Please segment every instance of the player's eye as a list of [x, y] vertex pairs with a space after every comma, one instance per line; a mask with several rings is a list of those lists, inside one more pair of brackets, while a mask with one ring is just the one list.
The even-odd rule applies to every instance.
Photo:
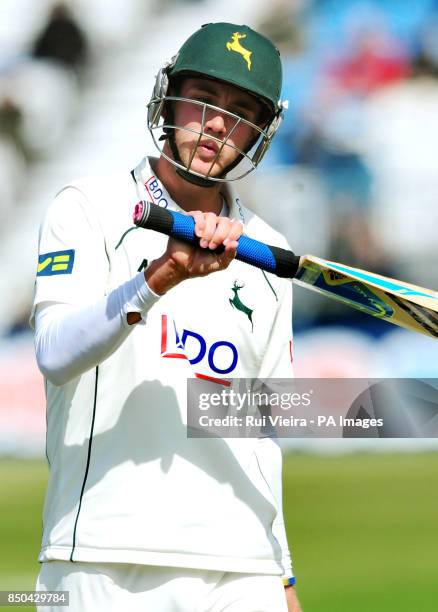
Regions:
[[213, 102], [211, 98], [207, 96], [206, 96], [198, 95], [200, 96], [195, 96], [194, 98], [196, 101], [208, 104], [213, 104]]
[[254, 121], [255, 115], [250, 109], [245, 108], [237, 106], [230, 109], [230, 112], [247, 121], [252, 122]]
[[251, 115], [248, 111], [244, 111], [240, 110], [235, 113], [238, 115], [238, 116], [247, 121], [248, 121], [251, 119]]

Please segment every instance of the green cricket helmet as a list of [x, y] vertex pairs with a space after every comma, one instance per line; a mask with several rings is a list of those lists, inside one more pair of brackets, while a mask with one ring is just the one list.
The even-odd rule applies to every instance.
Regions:
[[[216, 182], [236, 180], [246, 175], [257, 167], [267, 150], [281, 122], [283, 109], [288, 105], [280, 100], [282, 81], [282, 68], [279, 52], [269, 40], [247, 26], [227, 23], [213, 23], [205, 25], [194, 33], [182, 46], [177, 55], [159, 71], [151, 99], [148, 105], [148, 126], [155, 144], [160, 149], [157, 140], [168, 139], [174, 158], [161, 154], [178, 168], [178, 173], [191, 182], [206, 187], [213, 186]], [[174, 125], [172, 105], [179, 101], [191, 102], [203, 107], [202, 122], [198, 136], [198, 143], [203, 136], [212, 138], [211, 134], [204, 133], [206, 110], [211, 109], [222, 112], [233, 118], [235, 124], [223, 141], [214, 137], [220, 144], [219, 149], [206, 174], [201, 174], [191, 169], [192, 159], [186, 166], [181, 160], [175, 144], [174, 130], [185, 128]], [[177, 95], [169, 95], [169, 84], [174, 84], [189, 76], [204, 77], [233, 85], [255, 97], [264, 108], [263, 117], [263, 127], [250, 122], [235, 114], [202, 101], [184, 99]], [[254, 132], [254, 138], [247, 150], [241, 150], [227, 141], [239, 123], [247, 123]], [[234, 147], [238, 154], [234, 162], [219, 176], [210, 175], [215, 164], [225, 146]], [[233, 176], [228, 174], [243, 160], [247, 163]], [[162, 130], [162, 137], [156, 138], [156, 130]]]

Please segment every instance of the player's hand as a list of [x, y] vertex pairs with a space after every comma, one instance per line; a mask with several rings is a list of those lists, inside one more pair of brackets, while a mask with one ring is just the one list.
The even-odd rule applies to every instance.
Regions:
[[287, 603], [287, 608], [288, 612], [302, 612], [302, 609], [298, 600], [297, 594], [295, 589], [292, 585], [285, 588], [285, 592]]
[[[236, 256], [237, 241], [242, 232], [242, 224], [238, 221], [232, 220], [226, 217], [220, 217], [212, 213], [203, 213], [196, 211], [187, 213], [195, 219], [195, 234], [199, 240], [199, 248], [184, 244], [177, 240], [170, 239], [168, 244], [167, 253], [181, 270], [183, 276], [187, 278], [206, 275], [227, 267]], [[214, 253], [215, 249], [223, 245], [224, 249], [220, 254]]]
[[[241, 222], [224, 217], [220, 217], [212, 213], [203, 213], [199, 211], [187, 213], [195, 219], [195, 234], [199, 239], [199, 248], [189, 245], [173, 238], [169, 239], [166, 251], [160, 258], [151, 263], [145, 274], [145, 278], [150, 288], [159, 295], [165, 293], [171, 288], [186, 279], [206, 275], [226, 268], [236, 256], [237, 242], [243, 231]], [[224, 248], [223, 252], [218, 254], [213, 251], [222, 245]]]

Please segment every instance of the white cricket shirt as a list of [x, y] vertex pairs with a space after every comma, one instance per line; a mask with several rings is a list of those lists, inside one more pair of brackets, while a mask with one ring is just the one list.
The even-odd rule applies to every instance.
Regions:
[[[98, 562], [120, 562], [270, 574], [283, 574], [280, 545], [272, 530], [280, 503], [278, 490], [272, 479], [273, 465], [281, 472], [280, 451], [272, 440], [242, 439], [188, 439], [186, 428], [186, 378], [197, 377], [215, 381], [220, 391], [224, 382], [239, 377], [291, 377], [291, 283], [235, 260], [226, 270], [181, 283], [158, 300], [147, 313], [146, 325], [137, 325], [120, 347], [101, 363], [59, 387], [47, 381], [47, 455], [50, 466], [50, 477], [44, 511], [43, 541], [39, 561], [56, 559]], [[39, 262], [34, 305], [52, 302], [79, 305], [92, 304], [126, 281], [165, 250], [168, 237], [132, 225], [134, 204], [146, 193], [148, 199], [169, 209], [180, 210], [153, 172], [148, 159], [136, 169], [137, 186], [130, 173], [79, 180], [61, 190], [49, 209], [40, 232]], [[223, 192], [231, 217], [243, 220], [246, 235], [287, 249], [286, 240], [244, 206], [228, 185]], [[263, 468], [266, 445], [271, 445], [272, 464]], [[241, 309], [231, 304], [237, 288]]]

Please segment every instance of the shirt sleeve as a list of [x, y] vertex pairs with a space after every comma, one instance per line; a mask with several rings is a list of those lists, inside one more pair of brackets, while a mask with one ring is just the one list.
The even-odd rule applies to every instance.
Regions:
[[101, 362], [116, 350], [135, 326], [127, 324], [127, 314], [133, 311], [141, 314], [140, 324], [144, 324], [148, 311], [159, 297], [150, 290], [141, 272], [110, 292], [107, 290], [109, 266], [104, 237], [97, 216], [90, 207], [84, 194], [75, 187], [68, 187], [60, 192], [48, 210], [40, 230], [38, 263], [35, 288], [35, 296], [30, 321], [35, 330], [35, 347], [38, 366], [46, 378], [56, 385], [64, 384]]
[[75, 187], [69, 186], [62, 190], [56, 197], [48, 209], [40, 229], [34, 300], [30, 320], [31, 327], [35, 325], [35, 310], [38, 304], [45, 302], [54, 302], [75, 305], [80, 305], [92, 302], [105, 295], [109, 269], [109, 262], [106, 254], [104, 236], [97, 218], [83, 193]]
[[136, 312], [141, 314], [141, 324], [145, 323], [148, 311], [160, 297], [152, 292], [145, 281], [143, 273], [139, 273], [133, 278], [116, 288], [107, 296], [94, 303], [84, 306], [76, 306], [51, 302], [39, 304], [36, 309], [35, 318], [35, 349], [38, 366], [45, 377], [57, 386], [64, 384], [100, 363], [114, 352], [124, 341], [135, 326], [127, 324], [127, 313]]

